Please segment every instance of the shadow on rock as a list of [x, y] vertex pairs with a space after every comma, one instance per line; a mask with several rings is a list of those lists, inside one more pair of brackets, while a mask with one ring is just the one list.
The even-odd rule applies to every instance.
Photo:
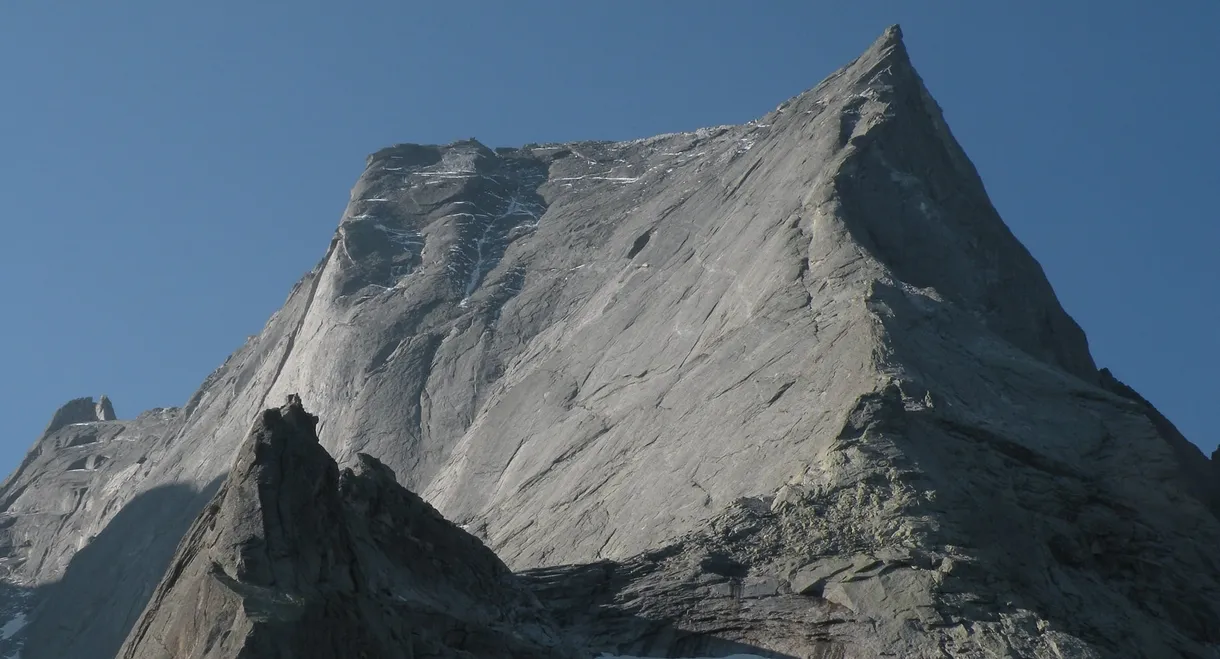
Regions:
[[162, 486], [139, 495], [122, 508], [104, 530], [74, 556], [60, 581], [36, 589], [31, 599], [36, 605], [24, 634], [23, 659], [112, 659], [145, 606], [173, 556], [179, 542], [199, 511], [215, 494], [223, 480], [222, 475], [201, 491], [182, 485]]
[[[799, 639], [786, 638], [782, 624], [771, 625], [764, 621], [749, 621], [742, 617], [740, 628], [724, 625], [723, 620], [732, 617], [698, 594], [692, 584], [668, 579], [661, 566], [667, 555], [662, 551], [638, 556], [623, 563], [608, 561], [586, 564], [557, 566], [524, 571], [517, 574], [551, 612], [570, 642], [593, 656], [604, 655], [619, 657], [723, 657], [746, 655], [776, 659], [794, 659], [798, 655], [771, 649], [777, 646], [799, 648], [802, 657], [842, 657], [842, 648], [829, 639], [820, 639], [810, 630]], [[760, 631], [771, 641], [768, 648], [747, 638], [734, 638], [748, 635], [753, 630]], [[706, 608], [707, 618], [701, 621], [701, 608]]]

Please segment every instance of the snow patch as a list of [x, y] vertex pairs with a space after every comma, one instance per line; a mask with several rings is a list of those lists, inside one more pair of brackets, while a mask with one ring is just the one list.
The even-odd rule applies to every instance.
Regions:
[[[449, 171], [437, 171], [435, 172], [416, 172], [415, 175], [429, 179], [424, 181], [424, 185], [435, 185], [442, 184], [449, 181], [459, 180], [482, 179], [496, 183], [498, 179], [493, 175], [488, 175], [469, 172]], [[407, 182], [411, 180], [408, 177]]]
[[917, 188], [920, 184], [920, 180], [916, 177], [910, 174], [898, 170], [886, 163], [887, 168], [889, 168], [891, 180], [905, 188]]
[[709, 127], [697, 129], [693, 134], [699, 139], [705, 139], [718, 136], [736, 127], [732, 125], [720, 125], [722, 126]]
[[456, 173], [474, 173], [476, 170], [476, 160], [479, 152], [473, 150], [455, 148], [450, 148], [444, 152], [441, 163], [448, 171]]
[[450, 171], [438, 171], [436, 172], [417, 172], [417, 176], [440, 178], [456, 178], [458, 179], [473, 178], [478, 175], [472, 172]]
[[858, 93], [855, 97], [875, 101], [880, 98], [880, 94], [876, 90], [871, 87], [869, 87]]
[[25, 613], [19, 613], [0, 628], [0, 640], [6, 640], [12, 637], [27, 625], [27, 618]]

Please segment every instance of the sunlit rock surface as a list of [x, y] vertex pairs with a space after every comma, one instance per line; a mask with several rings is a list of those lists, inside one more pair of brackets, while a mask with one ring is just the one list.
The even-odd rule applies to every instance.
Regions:
[[444, 146], [398, 145], [371, 155], [326, 253], [257, 336], [230, 357], [182, 408], [127, 422], [92, 422], [48, 431], [0, 493], [7, 603], [30, 622], [7, 643], [24, 644], [23, 658], [111, 658], [150, 598], [181, 538], [229, 472], [251, 419], [295, 391], [321, 420], [317, 437], [343, 468], [373, 455], [450, 520], [475, 534], [533, 587], [573, 643], [589, 652], [648, 655], [751, 654], [815, 657], [1215, 657], [1220, 639], [1217, 469], [1144, 400], [1093, 364], [1083, 332], [1061, 308], [1039, 265], [1006, 228], [891, 28], [856, 61], [757, 121], [627, 142], [589, 142], [492, 149], [472, 140]]

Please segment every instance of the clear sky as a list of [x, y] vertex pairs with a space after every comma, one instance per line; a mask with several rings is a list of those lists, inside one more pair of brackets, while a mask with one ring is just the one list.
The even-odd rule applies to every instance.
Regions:
[[622, 139], [750, 120], [814, 84], [864, 50], [890, 23], [901, 23], [915, 63], [978, 168], [1000, 213], [1044, 266], [1065, 307], [1086, 329], [1095, 358], [1150, 399], [1207, 453], [1216, 446], [1220, 255], [1216, 194], [1220, 189], [1219, 1], [1211, 0], [1076, 2], [852, 2], [688, 0], [418, 2], [216, 1], [206, 3], [49, 1], [0, 3], [0, 213], [6, 246], [0, 265], [5, 310], [0, 327], [0, 472], [12, 469], [59, 405], [73, 397], [109, 394], [122, 418], [154, 406], [183, 405], [200, 382], [280, 307], [293, 283], [321, 258], [367, 153], [396, 142], [442, 143], [473, 136], [491, 146], [578, 139]]

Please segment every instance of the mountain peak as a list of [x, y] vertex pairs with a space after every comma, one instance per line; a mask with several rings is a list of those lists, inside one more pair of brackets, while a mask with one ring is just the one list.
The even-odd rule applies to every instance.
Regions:
[[1008, 228], [991, 203], [981, 177], [950, 130], [943, 113], [910, 60], [898, 25], [889, 27], [862, 55], [768, 118], [794, 144], [808, 145], [827, 140], [820, 178], [830, 183], [813, 195], [823, 203], [836, 206], [835, 221], [888, 277], [920, 289], [935, 290], [937, 295], [981, 321], [987, 328], [1033, 357], [1056, 366], [1091, 384], [1098, 378], [1083, 332], [1061, 307], [1040, 265]]
[[901, 28], [896, 24], [887, 28], [863, 53], [850, 63], [830, 76], [812, 92], [818, 91], [827, 83], [840, 79], [856, 84], [849, 88], [852, 94], [857, 94], [870, 87], [874, 88], [878, 91], [889, 91], [902, 86], [902, 82], [914, 83], [908, 89], [915, 92], [922, 84], [909, 57], [909, 53], [905, 45]]
[[886, 28], [862, 54], [856, 61], [869, 61], [900, 60], [909, 62], [909, 56], [905, 45], [901, 28], [897, 23]]
[[888, 47], [903, 44], [903, 32], [899, 24], [892, 24], [886, 28], [880, 37], [879, 37], [869, 49], [875, 49], [879, 47]]
[[[389, 147], [371, 157], [320, 265], [306, 275], [263, 329], [205, 381], [183, 413], [66, 429], [41, 442], [0, 494], [0, 571], [12, 584], [61, 584], [34, 602], [24, 655], [110, 659], [124, 635], [131, 659], [198, 656], [213, 639], [235, 657], [276, 644], [300, 657], [387, 656], [435, 629], [443, 634], [412, 656], [493, 656], [531, 628], [570, 640], [588, 656], [931, 656], [936, 654], [1153, 658], [1208, 655], [1220, 638], [1220, 573], [1209, 558], [1220, 544], [1213, 467], [1158, 414], [1093, 364], [1084, 335], [1059, 304], [1039, 264], [1007, 229], [912, 63], [895, 25], [850, 64], [759, 120], [621, 142], [587, 141], [492, 150], [474, 141]], [[507, 569], [528, 570], [545, 614]], [[542, 638], [514, 657], [564, 650]], [[185, 503], [165, 498], [166, 483], [185, 490]], [[0, 656], [12, 654], [18, 641], [0, 637]], [[294, 391], [284, 408], [262, 411]]]

